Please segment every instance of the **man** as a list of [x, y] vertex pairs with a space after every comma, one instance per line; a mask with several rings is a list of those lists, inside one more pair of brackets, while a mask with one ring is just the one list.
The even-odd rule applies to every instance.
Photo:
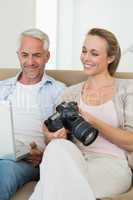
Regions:
[[14, 125], [15, 138], [18, 140], [23, 142], [31, 147], [30, 153], [25, 160], [23, 160], [16, 162], [9, 160], [0, 160], [0, 200], [9, 200], [19, 187], [32, 180], [38, 180], [39, 176], [39, 171], [38, 166], [41, 161], [43, 151], [45, 146], [44, 137], [42, 130], [42, 126], [45, 119], [52, 114], [54, 110], [54, 106], [56, 103], [58, 98], [65, 88], [64, 84], [59, 82], [48, 76], [45, 72], [45, 65], [48, 61], [50, 56], [49, 47], [49, 39], [47, 35], [41, 31], [37, 29], [29, 29], [20, 35], [19, 43], [19, 47], [17, 53], [20, 63], [22, 71], [15, 77], [0, 82], [0, 100], [9, 100], [12, 105]]

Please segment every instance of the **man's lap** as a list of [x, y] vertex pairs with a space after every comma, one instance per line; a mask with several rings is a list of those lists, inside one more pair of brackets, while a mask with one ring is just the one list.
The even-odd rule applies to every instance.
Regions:
[[24, 161], [15, 162], [10, 160], [0, 160], [0, 195], [0, 199], [6, 200], [7, 199], [13, 195], [16, 191], [19, 188], [26, 183], [32, 180], [37, 180], [39, 177], [39, 169], [34, 167], [30, 164]]

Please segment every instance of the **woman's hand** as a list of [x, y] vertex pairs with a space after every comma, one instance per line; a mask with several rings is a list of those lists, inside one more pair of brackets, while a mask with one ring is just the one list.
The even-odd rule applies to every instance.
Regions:
[[60, 139], [58, 138], [62, 139], [66, 139], [67, 137], [67, 130], [64, 128], [62, 128], [54, 132], [50, 132], [44, 123], [43, 127], [43, 131], [46, 138], [46, 143], [49, 143], [51, 140], [56, 139]]

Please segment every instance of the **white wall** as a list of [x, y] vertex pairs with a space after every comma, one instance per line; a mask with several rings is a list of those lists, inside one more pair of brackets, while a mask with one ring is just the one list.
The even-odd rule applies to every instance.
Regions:
[[[91, 28], [97, 26], [109, 29], [116, 34], [122, 48], [123, 52], [127, 52], [122, 56], [121, 62], [119, 66], [118, 71], [126, 71], [133, 72], [133, 37], [133, 28], [132, 24], [133, 14], [132, 9], [133, 5], [133, 1], [129, 0], [69, 0], [0, 0], [0, 60], [0, 67], [15, 67], [19, 65], [16, 54], [16, 41], [19, 33], [23, 31], [28, 28], [35, 27], [35, 26], [45, 31], [50, 35], [51, 45], [51, 60], [48, 65], [52, 66], [65, 67], [69, 68], [73, 67], [77, 68], [81, 68], [82, 66], [79, 58], [82, 44], [85, 33]], [[56, 10], [52, 10], [54, 6]], [[128, 48], [131, 46], [132, 48]]]
[[14, 67], [19, 66], [16, 54], [16, 41], [17, 43], [18, 34], [26, 29], [30, 28], [35, 26], [35, 0], [0, 0], [0, 67]]
[[[94, 27], [99, 27], [106, 28], [115, 33], [120, 43], [123, 52], [133, 45], [133, 28], [132, 24], [133, 14], [132, 10], [133, 6], [133, 1], [129, 0], [88, 0], [59, 0], [59, 20], [58, 27], [59, 33], [57, 51], [58, 49], [57, 59], [57, 63], [59, 67], [64, 66], [70, 67], [81, 68], [81, 65], [79, 57], [84, 36], [86, 32], [90, 29]], [[127, 50], [122, 57], [121, 62], [119, 66], [118, 71], [126, 71], [133, 72], [133, 47], [132, 52]]]
[[65, 66], [69, 67], [70, 65], [72, 68], [73, 64], [73, 50], [75, 50], [73, 44], [73, 39], [74, 15], [74, 10], [75, 2], [77, 1], [67, 0], [58, 0], [58, 23], [57, 30], [58, 28], [57, 43], [57, 52], [56, 63], [58, 67], [62, 66], [66, 67]]
[[56, 61], [56, 57], [57, 47], [56, 49], [57, 41], [57, 29], [58, 7], [58, 0], [37, 0], [36, 3], [36, 27], [42, 30], [47, 33], [50, 39], [50, 55], [51, 53], [50, 59], [47, 66], [51, 67], [55, 67], [57, 66]]

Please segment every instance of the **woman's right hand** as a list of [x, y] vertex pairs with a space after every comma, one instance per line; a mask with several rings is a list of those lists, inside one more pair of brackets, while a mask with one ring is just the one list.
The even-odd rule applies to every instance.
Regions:
[[46, 140], [46, 143], [49, 143], [51, 140], [56, 139], [60, 139], [58, 138], [63, 139], [67, 139], [67, 131], [64, 127], [54, 132], [50, 132], [44, 123], [43, 128], [43, 132], [45, 136]]

